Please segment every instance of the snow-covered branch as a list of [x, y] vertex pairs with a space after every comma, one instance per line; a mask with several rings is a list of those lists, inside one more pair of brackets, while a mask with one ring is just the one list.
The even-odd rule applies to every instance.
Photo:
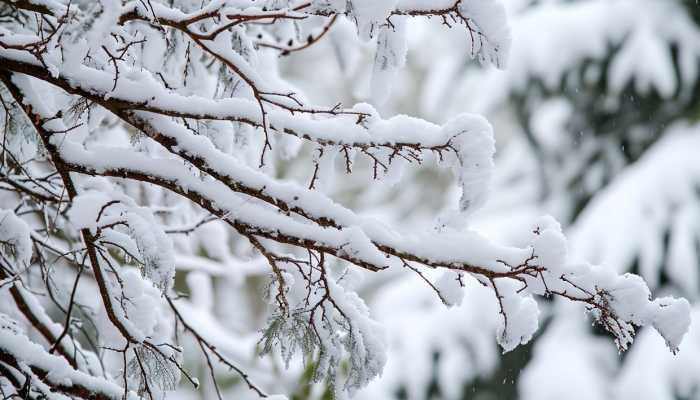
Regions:
[[[12, 196], [0, 204], [0, 277], [20, 314], [46, 343], [31, 343], [21, 332], [0, 327], [0, 369], [17, 393], [35, 397], [57, 392], [77, 397], [114, 398], [136, 393], [152, 400], [175, 388], [181, 377], [198, 387], [183, 363], [180, 334], [191, 336], [204, 357], [218, 396], [216, 362], [233, 371], [261, 398], [267, 393], [179, 311], [175, 281], [176, 248], [169, 234], [190, 232], [211, 221], [222, 221], [268, 264], [270, 280], [266, 290], [272, 310], [260, 342], [263, 354], [278, 352], [288, 365], [297, 352], [315, 369], [313, 378], [354, 393], [380, 374], [386, 361], [384, 338], [362, 299], [342, 280], [350, 269], [378, 273], [387, 269], [417, 272], [447, 306], [460, 304], [466, 280], [474, 280], [493, 292], [500, 318], [496, 339], [506, 352], [531, 339], [539, 324], [536, 296], [554, 296], [584, 305], [597, 322], [612, 334], [620, 350], [628, 348], [638, 326], [653, 325], [675, 353], [689, 324], [689, 304], [683, 299], [653, 298], [642, 278], [571, 260], [559, 223], [548, 217], [520, 229], [528, 238], [520, 248], [497, 244], [470, 228], [439, 227], [404, 233], [346, 208], [315, 188], [317, 180], [338, 158], [350, 175], [357, 156], [370, 163], [374, 180], [391, 175], [404, 164], [431, 162], [450, 167], [462, 191], [453, 226], [465, 226], [471, 213], [486, 201], [495, 149], [491, 125], [482, 117], [463, 113], [441, 126], [404, 115], [385, 119], [370, 105], [320, 107], [312, 105], [276, 75], [275, 57], [322, 42], [339, 18], [353, 22], [361, 39], [376, 41], [373, 89], [377, 101], [388, 94], [393, 71], [404, 65], [406, 18], [435, 16], [448, 26], [462, 25], [470, 39], [472, 57], [503, 67], [510, 37], [501, 4], [494, 0], [465, 1], [369, 0], [304, 2], [217, 0], [194, 6], [185, 1], [180, 8], [156, 1], [126, 3], [105, 0], [91, 4], [26, 0], [1, 2], [8, 16], [0, 24], [0, 92], [4, 113], [2, 185]], [[314, 146], [313, 176], [309, 185], [278, 180], [266, 169], [285, 139]], [[65, 319], [58, 325], [22, 284], [38, 273], [44, 278], [31, 289], [46, 293]], [[258, 144], [259, 162], [252, 164], [225, 144], [236, 134]], [[57, 269], [70, 283], [65, 294], [51, 278]], [[180, 213], [194, 227], [182, 230], [180, 220], [163, 215]], [[298, 34], [307, 24], [314, 29], [303, 44]], [[75, 337], [83, 333], [93, 349], [83, 349]], [[441, 271], [435, 282], [423, 274], [427, 270]], [[93, 325], [94, 335], [81, 331], [83, 321]], [[345, 269], [339, 276], [333, 269], [339, 264]], [[337, 366], [346, 361], [347, 372]]]

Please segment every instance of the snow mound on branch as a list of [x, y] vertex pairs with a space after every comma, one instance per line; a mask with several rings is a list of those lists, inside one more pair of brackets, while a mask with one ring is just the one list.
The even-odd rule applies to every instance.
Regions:
[[[675, 353], [690, 325], [690, 306], [687, 300], [668, 297], [661, 298], [651, 301], [651, 292], [642, 278], [636, 275], [630, 274], [617, 275], [602, 266], [592, 268], [597, 288], [596, 297], [609, 304], [610, 308], [618, 318], [623, 319], [625, 323], [611, 325], [612, 333], [618, 338], [617, 343], [621, 350], [626, 350], [633, 341], [634, 331], [634, 326], [652, 325], [664, 338], [669, 349]], [[597, 310], [593, 310], [592, 315], [598, 320], [603, 322], [609, 317]]]
[[93, 230], [97, 227], [98, 217], [103, 206], [109, 202], [110, 198], [106, 194], [96, 191], [89, 191], [80, 194], [74, 198], [71, 207], [67, 213], [68, 218], [76, 229], [88, 229]]
[[[621, 351], [626, 350], [633, 341], [637, 327], [652, 325], [664, 338], [670, 350], [675, 353], [690, 325], [690, 306], [686, 299], [667, 297], [652, 300], [652, 294], [646, 283], [640, 276], [628, 273], [619, 275], [614, 269], [590, 264], [585, 262], [573, 263], [569, 261], [566, 240], [561, 232], [561, 226], [551, 217], [542, 217], [532, 231], [533, 264], [547, 269], [527, 281], [529, 291], [536, 294], [545, 295], [553, 293], [569, 297], [585, 304], [592, 317], [615, 337], [616, 344]], [[544, 286], [544, 281], [548, 281], [548, 286]]]
[[657, 298], [652, 304], [652, 323], [655, 328], [665, 340], [667, 346], [675, 353], [676, 353], [685, 335], [688, 331], [691, 323], [690, 312], [691, 311], [689, 302], [685, 299], [676, 299], [671, 297]]
[[497, 341], [502, 348], [504, 353], [511, 351], [521, 344], [525, 344], [529, 342], [539, 327], [539, 311], [537, 303], [531, 296], [523, 296], [516, 293], [520, 287], [516, 282], [506, 281], [493, 284], [498, 287], [499, 294], [501, 297], [502, 310], [504, 314], [500, 325], [497, 330]]
[[[470, 32], [470, 38], [472, 41], [472, 53], [476, 57], [483, 63], [488, 62], [500, 68], [504, 68], [507, 63], [511, 40], [511, 33], [507, 17], [506, 9], [500, 0], [486, 0], [474, 1], [468, 0], [459, 2], [459, 9], [460, 13], [469, 19], [471, 23], [476, 25], [476, 33]], [[469, 25], [467, 28], [471, 31], [473, 28]]]
[[12, 211], [0, 209], [0, 254], [12, 259], [24, 266], [30, 263], [32, 252], [32, 244], [30, 236], [30, 231], [28, 225], [21, 219], [15, 215]]
[[159, 306], [159, 295], [158, 290], [140, 276], [139, 272], [133, 269], [126, 268], [121, 272], [121, 277], [124, 287], [123, 293], [129, 300], [126, 309], [129, 315], [129, 319], [141, 332], [145, 337], [152, 336], [157, 329], [161, 310]]
[[388, 18], [390, 14], [396, 7], [398, 0], [353, 0], [348, 3], [348, 9], [350, 17], [356, 22], [359, 36], [364, 40], [369, 40], [376, 34], [378, 25]]
[[487, 198], [494, 166], [493, 158], [495, 153], [495, 142], [492, 127], [485, 118], [477, 115], [463, 114], [447, 122], [442, 129], [446, 136], [452, 138], [451, 143], [458, 155], [458, 162], [453, 166], [453, 170], [462, 188], [462, 194], [459, 206], [460, 211], [467, 214], [471, 213], [482, 206]]
[[556, 273], [559, 267], [566, 265], [568, 252], [567, 243], [560, 224], [552, 217], [547, 215], [539, 218], [533, 231], [533, 237], [531, 243], [533, 254], [536, 254], [539, 264], [547, 267], [550, 272]]
[[668, 297], [653, 299], [651, 292], [643, 279], [633, 274], [620, 275], [613, 269], [582, 262], [575, 262], [568, 256], [567, 245], [559, 224], [552, 217], [546, 216], [536, 221], [530, 232], [531, 237], [529, 241], [530, 254], [516, 263], [501, 261], [505, 268], [503, 273], [518, 271], [519, 279], [488, 279], [481, 282], [493, 288], [497, 298], [501, 319], [497, 332], [498, 342], [505, 352], [530, 341], [538, 326], [538, 307], [532, 295], [561, 297], [583, 306], [596, 323], [612, 334], [619, 351], [626, 351], [632, 343], [637, 329], [643, 326], [653, 326], [664, 339], [671, 352], [675, 353], [690, 325], [690, 306], [686, 300]]

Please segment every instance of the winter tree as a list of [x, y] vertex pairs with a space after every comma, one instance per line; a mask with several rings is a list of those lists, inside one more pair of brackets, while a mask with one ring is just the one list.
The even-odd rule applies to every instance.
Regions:
[[[163, 398], [183, 385], [208, 391], [221, 399], [232, 389], [246, 397], [281, 398], [286, 386], [278, 381], [277, 367], [303, 368], [309, 381], [320, 382], [330, 396], [350, 396], [380, 375], [387, 361], [387, 336], [355, 289], [363, 276], [417, 276], [439, 301], [450, 307], [476, 300], [471, 293], [489, 292], [490, 304], [482, 310], [498, 318], [495, 326], [472, 327], [489, 333], [506, 353], [531, 340], [539, 325], [538, 298], [554, 298], [576, 305], [569, 313], [587, 312], [610, 335], [620, 351], [628, 349], [639, 326], [652, 326], [675, 354], [690, 324], [690, 305], [684, 298], [654, 297], [641, 277], [571, 257], [559, 223], [548, 215], [508, 230], [521, 238], [517, 246], [491, 240], [473, 226], [473, 214], [484, 205], [493, 173], [494, 141], [492, 125], [477, 114], [456, 114], [440, 125], [403, 114], [384, 119], [376, 109], [388, 100], [394, 79], [406, 62], [408, 24], [414, 19], [430, 19], [459, 32], [469, 42], [468, 54], [482, 63], [507, 68], [511, 36], [504, 7], [497, 0], [324, 0], [304, 1], [221, 0], [125, 1], [0, 0], [0, 101], [3, 105], [0, 210], [0, 385], [4, 397], [43, 398]], [[461, 192], [451, 211], [416, 229], [399, 228], [343, 205], [323, 190], [330, 180], [362, 179], [365, 185], [384, 185], [400, 179], [403, 168], [446, 167]], [[317, 105], [287, 81], [279, 68], [280, 59], [305, 53], [329, 40], [340, 55], [353, 43], [344, 31], [372, 48], [370, 103]], [[213, 288], [225, 280], [231, 308], [225, 315], [215, 310]], [[231, 315], [262, 316], [261, 329], [254, 333], [226, 318]], [[286, 179], [279, 175], [302, 158], [303, 178]], [[267, 301], [263, 308], [241, 300], [248, 291]], [[309, 77], [323, 74], [309, 58], [302, 68]]]

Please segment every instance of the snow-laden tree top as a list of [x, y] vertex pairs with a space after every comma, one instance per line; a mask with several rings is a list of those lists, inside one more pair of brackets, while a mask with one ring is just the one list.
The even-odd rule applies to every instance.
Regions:
[[[268, 294], [272, 311], [259, 342], [261, 353], [279, 352], [287, 363], [299, 352], [314, 369], [314, 380], [325, 380], [341, 394], [361, 388], [381, 372], [386, 360], [384, 337], [363, 301], [344, 279], [353, 270], [381, 273], [388, 268], [419, 274], [447, 306], [459, 305], [467, 279], [493, 291], [501, 321], [495, 337], [506, 352], [531, 339], [538, 326], [537, 296], [553, 296], [579, 303], [612, 335], [620, 350], [628, 349], [638, 326], [652, 325], [675, 353], [689, 325], [689, 305], [684, 299], [652, 298], [646, 283], [637, 276], [571, 259], [559, 223], [545, 216], [534, 226], [512, 227], [524, 234], [522, 248], [496, 244], [468, 227], [469, 215], [486, 201], [495, 148], [491, 125], [479, 115], [458, 115], [442, 126], [404, 115], [384, 119], [370, 104], [319, 106], [311, 104], [279, 76], [275, 60], [293, 52], [301, 52], [323, 39], [340, 18], [353, 22], [360, 38], [376, 44], [371, 93], [375, 105], [388, 98], [394, 73], [405, 64], [407, 18], [435, 18], [463, 32], [470, 40], [472, 57], [504, 68], [511, 39], [503, 7], [497, 0], [317, 0], [313, 1], [255, 0], [96, 1], [0, 0], [0, 97], [3, 107], [3, 157], [0, 166], [0, 295], [9, 306], [0, 309], [0, 388], [23, 396], [55, 398], [160, 398], [183, 379], [199, 386], [183, 365], [179, 336], [187, 334], [197, 342], [215, 383], [214, 364], [221, 363], [244, 380], [255, 394], [268, 398], [267, 392], [212, 344], [184, 310], [174, 287], [176, 255], [171, 235], [185, 234], [213, 220], [223, 221], [267, 261], [270, 279]], [[317, 184], [336, 162], [351, 174], [357, 157], [367, 159], [373, 166], [370, 180], [396, 176], [403, 164], [433, 162], [450, 167], [463, 192], [449, 223], [411, 233], [401, 232], [347, 209], [317, 190]], [[268, 167], [280, 153], [292, 157], [302, 143], [315, 149], [307, 185], [275, 179]], [[443, 272], [434, 283], [422, 273], [429, 268]], [[90, 308], [81, 301], [95, 292], [99, 306]]]

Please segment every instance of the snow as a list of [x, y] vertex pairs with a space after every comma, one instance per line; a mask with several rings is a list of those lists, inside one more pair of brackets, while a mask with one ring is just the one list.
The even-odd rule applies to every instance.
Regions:
[[464, 114], [447, 122], [442, 130], [447, 137], [454, 138], [454, 145], [457, 150], [459, 161], [453, 168], [462, 189], [462, 194], [459, 207], [462, 212], [471, 213], [483, 205], [486, 201], [490, 185], [491, 176], [494, 166], [493, 159], [495, 151], [495, 144], [492, 127], [484, 118], [474, 115]]
[[450, 271], [444, 271], [434, 284], [440, 294], [441, 299], [443, 299], [448, 306], [457, 306], [461, 305], [464, 297], [464, 289], [460, 281], [462, 278], [460, 274]]
[[406, 18], [402, 17], [392, 18], [391, 26], [382, 26], [379, 30], [377, 37], [377, 47], [373, 67], [373, 71], [371, 81], [371, 97], [374, 103], [380, 105], [386, 102], [391, 92], [393, 82], [396, 78], [397, 71], [405, 66], [407, 48], [405, 31], [406, 27]]
[[76, 229], [89, 229], [94, 233], [100, 228], [115, 223], [124, 223], [127, 227], [128, 237], [119, 232], [108, 230], [105, 234], [109, 242], [118, 244], [131, 255], [140, 255], [138, 262], [143, 265], [144, 275], [165, 293], [169, 291], [172, 287], [175, 272], [172, 242], [158, 225], [151, 212], [148, 208], [135, 206], [131, 200], [118, 193], [110, 184], [97, 179], [86, 182], [86, 190], [74, 198], [68, 214], [69, 219]]
[[16, 266], [18, 271], [28, 265], [29, 266], [32, 254], [32, 244], [29, 226], [21, 219], [10, 210], [0, 209], [0, 254], [15, 260], [19, 265]]
[[[385, 262], [364, 232], [356, 227], [340, 231], [316, 228], [290, 220], [282, 216], [270, 214], [264, 219], [265, 211], [261, 208], [255, 213], [241, 213], [243, 209], [259, 208], [243, 202], [234, 208], [230, 198], [226, 201], [215, 186], [203, 186], [190, 178], [183, 170], [177, 179], [180, 185], [185, 185], [187, 192], [197, 192], [207, 197], [213, 196], [217, 204], [228, 204], [227, 213], [251, 225], [264, 226], [273, 222], [276, 229], [285, 234], [304, 237], [331, 246], [340, 246], [351, 259], [362, 260], [373, 265], [381, 265]], [[593, 292], [593, 285], [606, 293], [603, 299], [626, 324], [642, 325], [666, 321], [665, 316], [670, 313], [678, 317], [682, 315], [682, 307], [660, 307], [653, 309], [648, 307], [649, 290], [641, 279], [627, 275], [619, 277], [598, 267], [578, 265], [570, 272], [579, 286]], [[465, 246], [463, 241], [459, 248], [445, 246], [444, 242], [435, 240], [446, 238], [456, 233], [443, 234], [433, 238], [424, 235], [419, 239], [422, 245], [412, 245], [410, 236], [399, 241], [387, 232], [378, 231], [373, 225], [375, 240], [388, 241], [389, 245], [414, 249], [417, 255], [436, 262], [450, 263], [467, 258], [469, 264], [483, 265], [496, 271], [503, 271], [504, 267], [496, 254], [503, 255], [504, 250], [511, 252], [515, 257], [505, 257], [507, 264], [518, 265], [517, 258], [526, 259], [527, 249], [518, 250], [493, 247], [493, 256], [486, 251], [491, 245], [474, 233], [471, 234], [474, 247]], [[505, 318], [498, 333], [499, 341], [506, 351], [513, 349], [517, 344], [528, 342], [537, 327], [537, 308], [533, 298], [516, 295], [516, 284], [502, 285], [496, 288], [504, 293], [503, 308], [509, 322]], [[535, 249], [553, 247], [552, 253], [544, 252], [539, 262], [557, 262], [553, 265], [539, 264], [548, 268], [547, 276], [558, 276], [565, 251], [565, 246], [558, 225], [546, 218], [539, 225], [535, 235]], [[76, 148], [70, 149], [64, 142], [66, 160], [94, 166], [99, 172], [106, 161], [112, 167], [133, 168], [141, 164], [141, 170], [151, 163], [139, 162], [133, 155], [113, 153], [109, 160], [106, 153], [96, 157]], [[683, 333], [687, 320], [675, 318], [682, 321], [676, 328], [660, 328], [660, 333], [664, 334], [672, 350], [676, 348]], [[623, 325], [621, 329], [614, 331], [623, 349], [631, 342], [632, 325]], [[150, 168], [150, 175], [164, 174], [157, 168]], [[170, 176], [177, 173], [174, 165], [167, 169]], [[358, 378], [357, 385], [361, 385], [365, 378]], [[91, 161], [80, 159], [87, 156]], [[434, 246], [426, 247], [430, 242]], [[461, 233], [462, 238], [468, 237]]]
[[539, 326], [539, 310], [536, 301], [530, 296], [521, 296], [517, 295], [518, 285], [514, 282], [507, 281], [502, 283], [495, 283], [501, 298], [503, 312], [505, 313], [497, 330], [497, 341], [505, 353], [514, 350], [519, 345], [528, 343], [532, 338]]
[[[6, 118], [0, 119], [0, 129], [2, 132], [2, 136], [3, 147], [12, 154], [15, 159], [20, 163], [24, 163], [36, 156], [38, 149], [37, 137], [28, 125], [28, 122], [25, 117], [17, 107], [9, 107], [9, 112]], [[0, 95], [6, 96], [7, 94], [3, 87], [0, 87]], [[14, 42], [15, 35], [10, 35], [10, 42]], [[21, 40], [17, 40], [18, 45], [26, 44]], [[2, 37], [8, 37], [7, 33]], [[7, 154], [2, 157], [7, 158]]]
[[379, 26], [389, 15], [396, 7], [399, 0], [350, 0], [349, 7], [350, 18], [354, 19], [356, 23], [360, 37], [365, 40], [372, 38], [380, 30]]
[[568, 248], [567, 241], [562, 232], [561, 226], [552, 216], [542, 216], [534, 224], [532, 239], [532, 244], [533, 254], [537, 254], [538, 263], [542, 265], [549, 266], [549, 268], [557, 268], [566, 265], [568, 256]]
[[[123, 396], [123, 389], [98, 377], [94, 377], [72, 369], [66, 360], [60, 357], [48, 354], [41, 346], [30, 341], [24, 334], [7, 329], [0, 329], [0, 352], [7, 354], [21, 361], [20, 366], [29, 376], [34, 376], [34, 372], [31, 367], [48, 372], [45, 376], [45, 382], [60, 385], [66, 384], [71, 385], [78, 385], [94, 392], [102, 394], [108, 398], [119, 399]], [[35, 382], [42, 382], [37, 377]]]
[[656, 299], [652, 306], [656, 308], [653, 323], [654, 328], [658, 331], [665, 340], [667, 346], [675, 352], [677, 352], [691, 324], [691, 307], [688, 301], [684, 299], [679, 300], [669, 297]]
[[[669, 276], [690, 291], [699, 277], [685, 265], [697, 252], [693, 235], [697, 206], [674, 208], [695, 195], [695, 135], [682, 126], [621, 177], [583, 213], [569, 243], [557, 221], [546, 215], [529, 224], [511, 222], [506, 230], [519, 241], [497, 241], [479, 229], [479, 215], [494, 185], [496, 146], [493, 127], [484, 117], [463, 112], [441, 124], [391, 111], [391, 87], [403, 98], [413, 94], [397, 80], [408, 61], [408, 19], [427, 17], [460, 27], [473, 57], [501, 68], [509, 64], [515, 72], [499, 76], [490, 101], [539, 79], [544, 89], [555, 89], [580, 59], [604, 57], [611, 42], [623, 46], [609, 67], [609, 91], [620, 92], [633, 83], [640, 92], [672, 96], [680, 86], [664, 40], [694, 37], [692, 21], [679, 17], [679, 29], [670, 29], [657, 18], [675, 19], [679, 6], [654, 3], [638, 19], [631, 1], [569, 3], [553, 14], [538, 5], [519, 18], [512, 35], [503, 1], [403, 0], [317, 0], [280, 16], [286, 1], [215, 0], [206, 4], [104, 1], [92, 5], [80, 3], [38, 57], [21, 47], [42, 40], [35, 25], [3, 24], [0, 65], [18, 71], [6, 84], [21, 93], [28, 113], [50, 151], [21, 172], [45, 177], [55, 164], [67, 169], [78, 194], [69, 204], [51, 204], [30, 228], [26, 201], [0, 197], [1, 206], [25, 211], [21, 219], [12, 211], [0, 210], [0, 240], [11, 241], [18, 263], [30, 266], [34, 236], [42, 253], [71, 253], [56, 257], [59, 284], [31, 270], [21, 277], [31, 290], [61, 294], [56, 302], [63, 308], [84, 246], [95, 248], [98, 259], [79, 286], [80, 323], [91, 322], [100, 348], [132, 346], [128, 389], [142, 382], [132, 358], [147, 342], [162, 344], [173, 360], [202, 365], [167, 344], [182, 340], [165, 297], [173, 295], [176, 269], [188, 274], [182, 281], [192, 297], [176, 301], [179, 311], [202, 334], [183, 347], [195, 349], [203, 337], [276, 391], [294, 386], [275, 375], [282, 359], [294, 374], [301, 373], [296, 359], [314, 362], [313, 382], [326, 381], [340, 398], [363, 389], [386, 396], [393, 387], [379, 388], [372, 382], [386, 370], [393, 385], [405, 369], [409, 397], [418, 398], [434, 378], [451, 398], [459, 397], [461, 380], [484, 377], [496, 367], [498, 348], [506, 353], [532, 340], [550, 307], [537, 305], [539, 295], [578, 304], [565, 312], [584, 321], [584, 311], [613, 335], [619, 350], [627, 350], [639, 328], [653, 326], [673, 354], [681, 349], [692, 323], [690, 302], [663, 292], [653, 299], [664, 254], [659, 242], [669, 216], [673, 215]], [[346, 62], [361, 50], [374, 55], [370, 79], [371, 102], [344, 108], [316, 108], [277, 72], [282, 55], [261, 43], [303, 44], [303, 35], [328, 21], [327, 13], [341, 13], [338, 30], [328, 34], [336, 48], [351, 39], [348, 24], [354, 24], [361, 43], [335, 50]], [[0, 332], [0, 349], [10, 348], [25, 363], [51, 369], [48, 384], [81, 383], [122, 397], [119, 354], [104, 355], [100, 378], [87, 376], [85, 364], [76, 371], [8, 323]], [[414, 171], [435, 164], [450, 168], [459, 198], [448, 205], [438, 228], [401, 229], [423, 209], [419, 200], [404, 201], [421, 190]], [[602, 394], [585, 382], [606, 382], [607, 376], [589, 367], [598, 357], [583, 350], [565, 370], [584, 374], [542, 391], [532, 383], [547, 376], [539, 364], [526, 371], [521, 390], [530, 397], [564, 397], [567, 384], [594, 398]], [[392, 196], [382, 208], [397, 208], [392, 225], [358, 210], [363, 199], [338, 197], [335, 188], [349, 181], [347, 192], [367, 190], [350, 182], [368, 168]], [[540, 344], [550, 353], [552, 340], [574, 344], [589, 339], [581, 323], [555, 321]], [[573, 108], [535, 122], [545, 133], [545, 147], [558, 147], [557, 131]], [[698, 48], [679, 46], [679, 75], [693, 76]], [[38, 153], [30, 135], [11, 138], [9, 147], [29, 160]], [[297, 158], [319, 167], [318, 187], [301, 181]], [[373, 287], [410, 291], [409, 308], [380, 291], [372, 308]], [[63, 332], [38, 300], [31, 298], [30, 309], [56, 333]], [[426, 272], [426, 283], [403, 285], [408, 265]], [[334, 167], [346, 161], [360, 172], [341, 180]], [[256, 343], [272, 356], [260, 362], [250, 361]], [[641, 276], [623, 273], [639, 254]], [[95, 243], [81, 243], [79, 229], [90, 229]], [[347, 82], [362, 74], [353, 67], [343, 68]], [[455, 349], [467, 346], [474, 358], [466, 361]], [[620, 236], [612, 240], [599, 233], [604, 226]], [[90, 104], [85, 111], [74, 101], [83, 94]], [[640, 54], [648, 51], [655, 61], [639, 64]], [[563, 33], [540, 40], [543, 28]], [[94, 281], [101, 269], [107, 278], [98, 289]], [[437, 349], [443, 358], [433, 366], [430, 354]], [[400, 334], [387, 335], [380, 318]], [[117, 23], [127, 13], [142, 20]], [[439, 299], [452, 308], [437, 314]], [[565, 355], [553, 354], [554, 363], [566, 363]], [[441, 71], [464, 72], [456, 63]], [[157, 389], [169, 389], [167, 382], [155, 381]], [[268, 139], [272, 149], [258, 158]], [[611, 350], [596, 340], [586, 345]], [[196, 226], [213, 215], [220, 220]], [[267, 290], [269, 305], [258, 302]], [[66, 7], [50, 3], [50, 8], [64, 12]], [[637, 195], [632, 201], [615, 190]], [[71, 348], [73, 325], [65, 342]], [[510, 58], [511, 35], [516, 50]], [[58, 23], [59, 14], [45, 18]], [[561, 57], [550, 57], [554, 47]]]
[[98, 216], [103, 207], [111, 200], [105, 193], [94, 191], [89, 191], [75, 197], [68, 213], [68, 218], [77, 230], [87, 228], [93, 230], [98, 226]]
[[475, 23], [479, 30], [478, 35], [478, 39], [472, 39], [472, 53], [477, 55], [480, 61], [485, 62], [489, 62], [498, 67], [503, 68], [507, 66], [507, 62], [510, 51], [511, 33], [506, 14], [506, 10], [501, 0], [482, 0], [478, 1], [463, 1], [459, 2], [459, 8], [461, 13]]

